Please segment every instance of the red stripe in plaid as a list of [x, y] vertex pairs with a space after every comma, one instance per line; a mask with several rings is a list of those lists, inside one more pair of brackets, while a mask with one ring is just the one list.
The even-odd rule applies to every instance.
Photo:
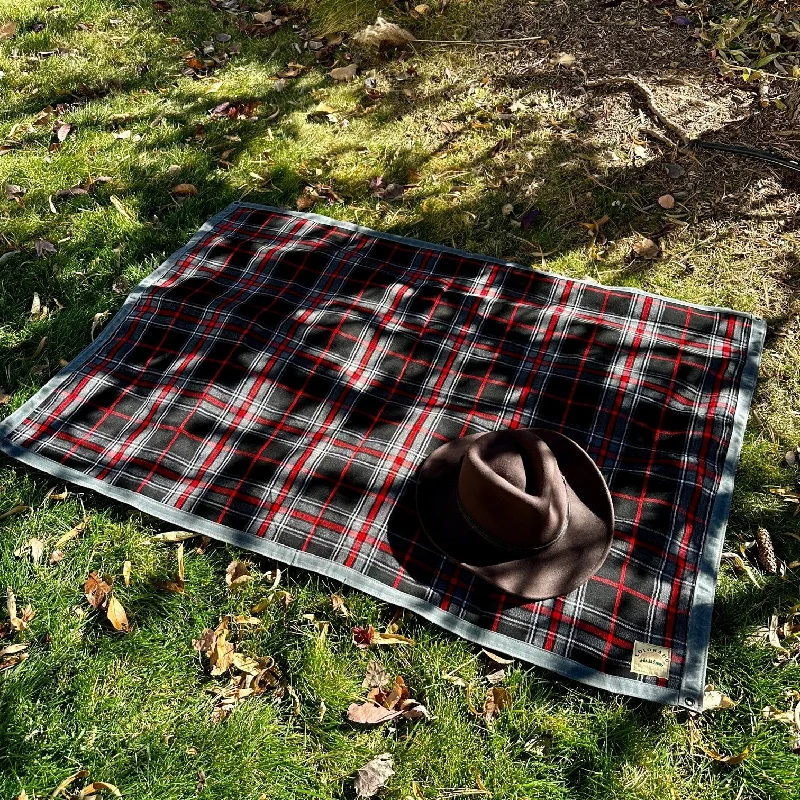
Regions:
[[[689, 616], [731, 438], [754, 329], [752, 319], [721, 310], [697, 309], [661, 298], [577, 282], [274, 210], [238, 205], [185, 253], [162, 269], [79, 364], [52, 381], [49, 394], [7, 428], [7, 442], [102, 482], [109, 492], [128, 489], [165, 508], [178, 509], [242, 532], [242, 541], [269, 542], [338, 564], [348, 574], [368, 578], [407, 596], [409, 605], [426, 604], [498, 637], [496, 646], [513, 639], [576, 664], [575, 674], [599, 673], [628, 679], [634, 639], [672, 647], [672, 671], [663, 686], [680, 690], [687, 675]], [[445, 441], [476, 431], [539, 425], [561, 431], [583, 445], [601, 467], [613, 494], [617, 524], [613, 550], [598, 575], [569, 597], [523, 605], [491, 588], [440, 555], [418, 531], [413, 504], [415, 471], [429, 452]], [[641, 684], [660, 685], [656, 678], [641, 678]]]

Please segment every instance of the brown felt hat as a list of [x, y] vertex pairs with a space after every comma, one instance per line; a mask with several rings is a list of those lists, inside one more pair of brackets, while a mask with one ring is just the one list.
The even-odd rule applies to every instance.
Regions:
[[532, 601], [565, 595], [586, 582], [602, 565], [610, 549], [614, 528], [614, 513], [610, 493], [596, 464], [578, 444], [562, 434], [541, 429], [515, 429], [468, 436], [442, 445], [429, 456], [418, 471], [417, 508], [422, 527], [435, 546], [453, 560], [503, 591]]

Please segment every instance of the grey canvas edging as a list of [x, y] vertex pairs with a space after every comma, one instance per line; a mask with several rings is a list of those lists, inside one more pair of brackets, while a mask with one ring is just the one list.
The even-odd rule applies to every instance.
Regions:
[[[374, 230], [319, 215], [235, 201], [204, 223], [188, 242], [135, 287], [112, 320], [89, 346], [10, 416], [0, 423], [0, 451], [34, 468], [132, 506], [155, 517], [289, 564], [314, 571], [411, 611], [457, 635], [593, 687], [656, 702], [695, 709], [702, 696], [715, 583], [731, 499], [731, 493], [760, 358], [765, 329], [763, 321], [750, 314], [719, 307], [698, 305], [626, 287], [601, 287], [659, 298], [687, 307], [742, 316], [755, 322], [737, 403], [732, 436], [706, 542], [689, 623], [688, 657], [681, 690], [659, 687], [638, 679], [607, 675], [515, 639], [486, 630], [344, 566], [200, 518], [66, 467], [11, 443], [5, 436], [35, 407], [46, 400], [73, 371], [87, 362], [99, 348], [113, 337], [142, 293], [171, 269], [180, 258], [192, 251], [198, 242], [236, 209], [245, 208], [274, 212], [331, 225], [383, 239], [400, 242], [520, 270], [553, 276], [509, 261]], [[575, 283], [598, 284], [571, 278]]]
[[755, 388], [766, 332], [766, 323], [762, 320], [757, 320], [752, 327], [746, 363], [742, 375], [734, 418], [733, 429], [719, 486], [717, 492], [704, 548], [699, 565], [689, 620], [687, 640], [687, 654], [681, 696], [682, 704], [695, 709], [701, 707], [705, 683], [715, 590], [738, 465], [751, 403]]

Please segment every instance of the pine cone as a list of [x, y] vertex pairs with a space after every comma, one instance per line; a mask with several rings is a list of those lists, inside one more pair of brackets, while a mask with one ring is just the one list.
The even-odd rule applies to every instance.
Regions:
[[761, 527], [757, 529], [755, 537], [758, 560], [761, 566], [766, 573], [773, 576], [779, 572], [779, 564], [770, 535], [767, 529]]

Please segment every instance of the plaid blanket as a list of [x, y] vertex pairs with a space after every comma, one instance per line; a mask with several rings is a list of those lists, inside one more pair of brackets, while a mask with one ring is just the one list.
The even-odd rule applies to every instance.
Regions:
[[[629, 289], [607, 288], [314, 216], [236, 203], [204, 225], [190, 242], [141, 284], [97, 340], [0, 427], [0, 448], [21, 461], [171, 522], [335, 578], [417, 613], [468, 639], [592, 685], [642, 698], [694, 708], [701, 704], [714, 589], [738, 456], [761, 351], [765, 326], [751, 316], [723, 309], [699, 307]], [[612, 492], [617, 520], [613, 548], [599, 574], [568, 596], [529, 604], [505, 595], [438, 554], [418, 528], [414, 510], [414, 473], [430, 451], [452, 438], [505, 427], [546, 427], [563, 432], [584, 447], [600, 467]]]

